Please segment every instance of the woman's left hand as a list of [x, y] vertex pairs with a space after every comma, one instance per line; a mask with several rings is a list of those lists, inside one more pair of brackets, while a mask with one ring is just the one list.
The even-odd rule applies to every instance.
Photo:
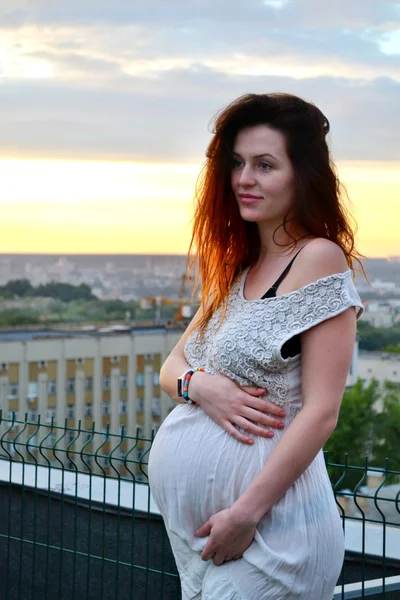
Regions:
[[219, 566], [226, 562], [240, 558], [250, 545], [255, 536], [256, 526], [254, 522], [251, 522], [243, 516], [234, 512], [231, 507], [215, 514], [195, 532], [195, 537], [203, 537], [210, 536], [201, 554], [201, 558], [205, 561], [213, 559], [215, 565]]

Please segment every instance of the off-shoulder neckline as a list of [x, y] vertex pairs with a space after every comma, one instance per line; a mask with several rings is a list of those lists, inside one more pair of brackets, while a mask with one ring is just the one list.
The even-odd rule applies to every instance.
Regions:
[[276, 301], [282, 298], [291, 297], [297, 295], [302, 292], [306, 290], [310, 287], [318, 283], [327, 281], [333, 278], [343, 278], [351, 276], [351, 269], [345, 270], [347, 271], [332, 274], [318, 279], [297, 289], [287, 293], [265, 298], [261, 298], [250, 300], [246, 299], [244, 295], [244, 289], [247, 275], [251, 265], [244, 269], [240, 277], [239, 282], [239, 297], [246, 303], [265, 303], [271, 301]]

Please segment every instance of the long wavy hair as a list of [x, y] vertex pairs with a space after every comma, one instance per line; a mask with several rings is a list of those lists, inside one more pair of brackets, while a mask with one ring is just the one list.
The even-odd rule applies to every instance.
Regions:
[[[355, 249], [354, 236], [356, 229], [355, 222], [343, 201], [344, 196], [348, 201], [346, 190], [340, 182], [326, 142], [326, 136], [330, 128], [328, 120], [315, 105], [300, 98], [286, 93], [248, 94], [237, 99], [216, 115], [212, 138], [207, 149], [206, 160], [197, 182], [193, 231], [188, 253], [188, 276], [194, 271], [194, 295], [201, 279], [201, 317], [193, 327], [198, 328], [202, 337], [209, 321], [219, 306], [222, 306], [221, 323], [226, 312], [227, 298], [233, 282], [246, 267], [256, 262], [260, 251], [260, 240], [257, 224], [243, 220], [231, 187], [231, 175], [233, 164], [233, 147], [237, 133], [244, 128], [265, 124], [282, 133], [285, 139], [287, 153], [293, 166], [295, 193], [292, 220], [303, 227], [309, 235], [328, 239], [340, 246], [346, 257], [349, 267], [354, 273], [353, 262], [357, 261], [364, 272], [360, 259], [362, 255]], [[293, 240], [287, 245], [295, 247], [300, 238], [296, 239], [285, 228], [289, 221], [289, 211], [280, 225]]]

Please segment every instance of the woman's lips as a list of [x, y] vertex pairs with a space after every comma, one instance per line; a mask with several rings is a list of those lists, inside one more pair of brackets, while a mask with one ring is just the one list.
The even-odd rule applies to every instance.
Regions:
[[258, 201], [262, 199], [262, 197], [258, 197], [256, 196], [243, 194], [239, 196], [242, 204], [249, 205], [257, 203]]

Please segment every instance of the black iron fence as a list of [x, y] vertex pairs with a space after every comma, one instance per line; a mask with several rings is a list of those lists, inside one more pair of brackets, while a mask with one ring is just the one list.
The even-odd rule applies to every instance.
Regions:
[[[89, 430], [45, 423], [4, 419], [0, 417], [0, 598], [10, 599], [133, 600], [180, 599], [180, 584], [169, 543], [162, 521], [152, 500], [147, 481], [147, 459], [153, 440], [124, 434], [111, 434], [109, 430], [96, 431], [95, 425]], [[366, 458], [365, 465], [349, 465], [345, 456], [342, 464], [331, 463], [327, 455], [327, 462], [346, 536], [346, 559], [336, 591], [335, 599], [366, 597], [391, 599], [400, 597], [400, 472], [389, 468], [389, 463], [380, 467], [371, 466]], [[354, 473], [358, 473], [358, 483], [350, 489], [345, 487], [350, 475], [354, 481]]]

